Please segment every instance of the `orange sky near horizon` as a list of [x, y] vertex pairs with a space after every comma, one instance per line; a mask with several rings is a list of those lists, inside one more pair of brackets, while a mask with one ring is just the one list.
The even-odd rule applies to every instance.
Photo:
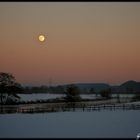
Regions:
[[[133, 80], [140, 81], [140, 38], [140, 2], [66, 2], [1, 2], [0, 7], [0, 72], [7, 72], [12, 73], [21, 84], [38, 85], [48, 85], [50, 80], [54, 84], [81, 83], [89, 83], [91, 82], [96, 83], [103, 82], [111, 84], [120, 84], [128, 80]], [[38, 42], [38, 34], [44, 34], [46, 38], [45, 42]]]

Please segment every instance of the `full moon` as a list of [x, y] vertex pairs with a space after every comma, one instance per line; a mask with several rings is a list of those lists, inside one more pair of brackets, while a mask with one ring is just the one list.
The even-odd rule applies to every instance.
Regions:
[[39, 35], [39, 41], [41, 42], [45, 41], [45, 36], [43, 35]]

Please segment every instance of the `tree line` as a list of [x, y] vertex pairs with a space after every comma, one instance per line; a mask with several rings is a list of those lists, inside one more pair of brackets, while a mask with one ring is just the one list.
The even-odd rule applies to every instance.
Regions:
[[[73, 84], [69, 85], [65, 88], [62, 86], [51, 87], [43, 86], [25, 87], [21, 86], [21, 84], [17, 82], [16, 81], [15, 77], [12, 74], [8, 73], [0, 72], [0, 101], [2, 105], [4, 102], [3, 100], [7, 97], [11, 96], [11, 94], [13, 98], [20, 98], [19, 94], [34, 93], [63, 93], [67, 95], [66, 98], [66, 100], [72, 101], [76, 101], [81, 99], [79, 95], [80, 95], [80, 89], [76, 86]], [[109, 91], [102, 91], [101, 93], [102, 97], [110, 97]], [[90, 91], [91, 94], [95, 93], [93, 87]]]
[[13, 97], [20, 98], [17, 94], [17, 93], [22, 92], [22, 86], [18, 83], [17, 83], [15, 78], [12, 74], [8, 73], [0, 72], [0, 101], [2, 105], [4, 101], [2, 101], [6, 98], [8, 97], [6, 96], [10, 96], [12, 95]]
[[[81, 92], [79, 88], [76, 85], [72, 84], [65, 87], [63, 86], [54, 86], [56, 87], [50, 86], [51, 87], [45, 86], [41, 86], [25, 87], [21, 86], [21, 84], [17, 82], [16, 81], [15, 77], [12, 74], [8, 73], [0, 72], [0, 101], [2, 105], [4, 102], [4, 98], [11, 96], [16, 98], [20, 98], [19, 94], [23, 94], [40, 93], [62, 93], [67, 95], [66, 98], [66, 100], [71, 101], [76, 101], [81, 100], [80, 96], [79, 96]], [[98, 94], [103, 98], [106, 99], [110, 99], [112, 96], [112, 92], [110, 88], [103, 90], [102, 89], [99, 93], [95, 92], [94, 89], [95, 88], [91, 88], [88, 93], [97, 95]], [[118, 97], [119, 99], [119, 96]]]

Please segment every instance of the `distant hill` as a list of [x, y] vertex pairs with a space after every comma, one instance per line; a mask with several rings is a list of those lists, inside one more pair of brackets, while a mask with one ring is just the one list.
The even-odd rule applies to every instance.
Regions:
[[120, 87], [124, 87], [133, 88], [140, 88], [140, 82], [138, 82], [131, 80], [132, 81], [128, 81], [120, 85]]
[[[79, 88], [82, 93], [89, 92], [90, 92], [90, 89], [93, 88], [95, 92], [98, 92], [102, 90], [107, 89], [111, 87], [109, 84], [101, 83], [76, 83], [73, 85], [75, 85]], [[67, 86], [69, 85], [65, 85], [65, 87]]]
[[111, 88], [114, 93], [129, 93], [127, 94], [131, 93], [135, 93], [140, 92], [140, 82], [135, 82], [137, 81], [129, 80], [131, 81], [127, 81], [119, 86], [112, 86]]
[[131, 80], [129, 81], [128, 81], [124, 83], [119, 86], [119, 90], [130, 93], [135, 92], [139, 92], [140, 90], [140, 82], [136, 82], [136, 81]]
[[80, 90], [81, 93], [94, 93], [89, 91], [91, 91], [91, 90], [97, 93], [101, 91], [102, 90], [108, 89], [110, 88], [113, 94], [114, 93], [123, 93], [121, 94], [125, 93], [129, 94], [130, 93], [139, 93], [140, 95], [140, 82], [135, 82], [137, 81], [129, 80], [131, 81], [127, 81], [120, 85], [116, 85], [112, 86], [108, 84], [104, 83], [73, 83], [64, 85], [50, 86], [52, 87], [42, 86], [37, 86], [33, 87], [35, 86], [24, 87], [24, 92], [27, 93], [49, 93], [47, 92], [52, 93], [65, 93], [66, 91], [66, 87], [72, 84], [76, 85]]
[[[104, 83], [75, 83], [76, 86], [79, 87], [79, 88], [82, 93], [86, 93], [90, 92], [91, 88], [93, 88], [95, 92], [101, 92], [99, 91], [111, 88], [113, 94], [114, 93], [129, 93], [127, 94], [131, 93], [135, 93], [139, 92], [140, 94], [140, 82], [136, 82], [136, 81], [131, 80], [129, 81], [122, 83], [124, 84], [112, 86], [108, 84]], [[65, 85], [65, 87], [67, 86], [69, 85]]]

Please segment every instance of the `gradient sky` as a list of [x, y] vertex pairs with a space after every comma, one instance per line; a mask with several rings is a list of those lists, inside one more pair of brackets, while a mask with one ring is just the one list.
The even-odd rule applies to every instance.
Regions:
[[[98, 83], [99, 82], [103, 82], [111, 84], [119, 84], [128, 80], [133, 80], [140, 81], [140, 2], [85, 2], [0, 2], [0, 71], [12, 73], [21, 84], [42, 85], [40, 84], [46, 85], [50, 83], [53, 84], [60, 84], [90, 82]], [[46, 41], [42, 43], [38, 41], [38, 34], [43, 34], [47, 37]]]

